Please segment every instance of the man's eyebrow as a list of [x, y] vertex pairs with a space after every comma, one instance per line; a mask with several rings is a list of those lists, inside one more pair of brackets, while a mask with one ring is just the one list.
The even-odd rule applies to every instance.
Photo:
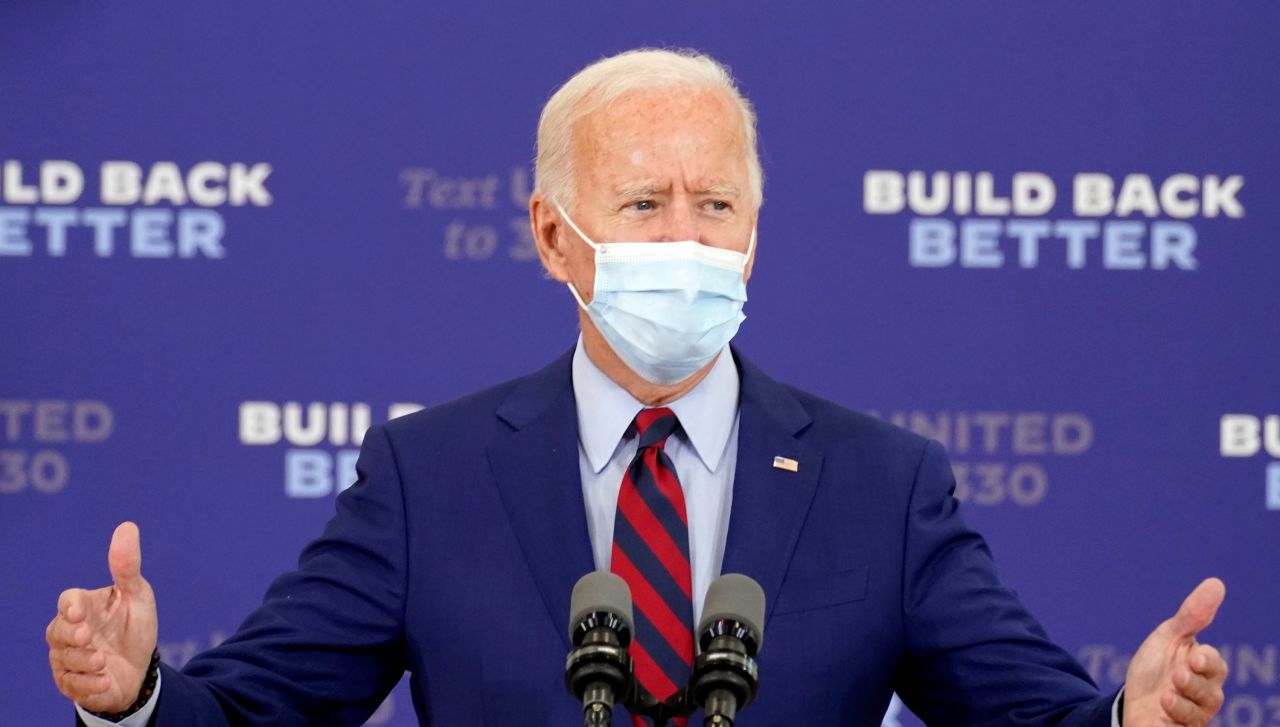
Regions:
[[[666, 192], [667, 190], [651, 183], [625, 183], [616, 188], [615, 196], [622, 199], [631, 200], [647, 199]], [[741, 189], [736, 185], [729, 183], [710, 183], [695, 190], [694, 193], [700, 195], [735, 198], [741, 196]]]
[[622, 199], [633, 200], [646, 199], [659, 194], [660, 190], [656, 185], [649, 183], [625, 183], [616, 188], [615, 192], [615, 196]]
[[698, 194], [702, 194], [721, 197], [739, 197], [742, 191], [735, 185], [727, 183], [714, 183], [708, 185], [697, 191]]

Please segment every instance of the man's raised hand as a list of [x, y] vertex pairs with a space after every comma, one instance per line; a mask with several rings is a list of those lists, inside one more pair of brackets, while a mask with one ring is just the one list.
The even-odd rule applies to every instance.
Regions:
[[1197, 643], [1196, 636], [1211, 623], [1225, 595], [1225, 586], [1219, 579], [1209, 578], [1204, 581], [1186, 598], [1176, 614], [1161, 624], [1145, 640], [1131, 661], [1127, 673], [1122, 720], [1125, 727], [1150, 727], [1172, 725], [1202, 727], [1211, 720], [1223, 703], [1223, 688], [1228, 666], [1214, 647]]
[[59, 691], [89, 711], [116, 712], [128, 708], [139, 695], [157, 640], [157, 611], [152, 587], [141, 575], [140, 533], [134, 522], [124, 522], [115, 529], [109, 551], [109, 568], [114, 585], [94, 590], [70, 589], [59, 595], [58, 612], [46, 629], [52, 675]]

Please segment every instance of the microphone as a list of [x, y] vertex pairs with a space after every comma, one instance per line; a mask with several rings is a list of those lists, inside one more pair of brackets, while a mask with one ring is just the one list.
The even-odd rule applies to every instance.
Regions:
[[634, 627], [630, 589], [622, 578], [609, 572], [597, 571], [583, 576], [572, 589], [569, 634], [573, 647], [568, 656], [565, 669], [565, 684], [572, 695], [583, 703], [584, 727], [603, 727], [610, 724], [615, 698], [625, 695], [632, 678], [632, 664], [627, 649], [631, 642]]
[[765, 595], [758, 583], [744, 574], [726, 574], [712, 582], [705, 597], [703, 615], [698, 628], [701, 650], [694, 664], [689, 693], [695, 704], [704, 710], [704, 725], [711, 727], [732, 727], [738, 710], [746, 707], [755, 697], [758, 689], [758, 667], [755, 658], [762, 644], [765, 607]]

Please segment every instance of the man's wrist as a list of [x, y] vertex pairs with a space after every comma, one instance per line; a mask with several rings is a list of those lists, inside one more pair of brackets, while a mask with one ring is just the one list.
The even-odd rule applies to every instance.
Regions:
[[138, 695], [134, 702], [124, 710], [111, 713], [87, 711], [92, 715], [111, 722], [120, 722], [143, 708], [150, 700], [156, 688], [159, 676], [159, 654], [157, 648], [152, 654], [146, 675]]

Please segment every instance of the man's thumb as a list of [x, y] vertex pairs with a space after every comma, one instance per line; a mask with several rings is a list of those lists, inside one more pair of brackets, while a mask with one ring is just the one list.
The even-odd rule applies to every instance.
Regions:
[[115, 529], [110, 546], [108, 559], [111, 576], [116, 586], [126, 592], [133, 592], [141, 583], [141, 556], [139, 527], [134, 523], [125, 521]]
[[1175, 635], [1192, 638], [1212, 622], [1225, 596], [1225, 584], [1217, 578], [1208, 578], [1201, 583], [1184, 601], [1171, 621]]

